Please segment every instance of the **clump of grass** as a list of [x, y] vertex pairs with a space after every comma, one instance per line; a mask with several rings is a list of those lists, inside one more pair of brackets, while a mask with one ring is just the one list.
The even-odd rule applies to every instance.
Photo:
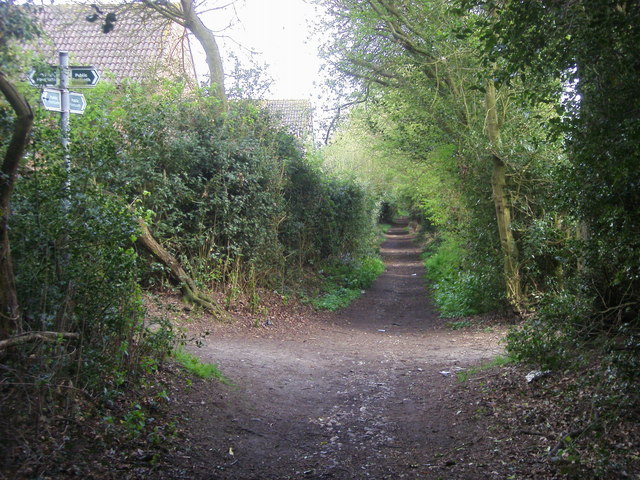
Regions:
[[338, 289], [325, 294], [319, 297], [312, 299], [311, 302], [314, 307], [318, 309], [333, 311], [346, 307], [354, 300], [360, 296], [362, 290], [358, 289], [338, 288]]
[[377, 256], [370, 256], [355, 260], [351, 258], [324, 264], [321, 273], [323, 279], [322, 294], [315, 298], [310, 299], [310, 302], [315, 308], [334, 311], [347, 306], [354, 300], [360, 296], [363, 290], [370, 287], [378, 276], [385, 270], [384, 262]]
[[470, 377], [480, 372], [488, 370], [492, 368], [497, 367], [503, 366], [515, 362], [513, 358], [509, 356], [499, 355], [489, 362], [463, 371], [457, 372], [456, 376], [458, 381], [462, 383], [466, 382]]
[[463, 320], [459, 321], [456, 321], [448, 322], [447, 325], [450, 329], [454, 330], [458, 330], [472, 326], [472, 321], [468, 320]]
[[229, 380], [226, 378], [215, 364], [203, 362], [194, 355], [184, 350], [182, 346], [173, 351], [173, 356], [177, 363], [190, 373], [193, 375], [203, 379], [210, 379], [214, 378], [225, 384], [230, 384]]

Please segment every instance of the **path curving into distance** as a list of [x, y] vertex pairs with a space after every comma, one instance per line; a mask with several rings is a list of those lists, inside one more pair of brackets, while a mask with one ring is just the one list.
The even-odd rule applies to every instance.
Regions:
[[204, 384], [177, 401], [178, 414], [189, 431], [184, 446], [171, 460], [173, 466], [164, 478], [214, 479], [375, 479], [484, 478], [476, 466], [448, 465], [447, 454], [486, 436], [480, 421], [461, 420], [460, 413], [474, 407], [462, 403], [455, 393], [455, 380], [439, 373], [475, 365], [502, 352], [499, 340], [504, 332], [498, 327], [490, 331], [449, 329], [428, 301], [418, 249], [405, 224], [395, 224], [387, 234], [381, 252], [387, 268], [370, 290], [345, 310], [311, 319], [303, 329], [274, 334], [263, 328], [253, 332], [215, 334], [196, 354], [204, 360], [216, 363], [234, 386], [212, 382]]

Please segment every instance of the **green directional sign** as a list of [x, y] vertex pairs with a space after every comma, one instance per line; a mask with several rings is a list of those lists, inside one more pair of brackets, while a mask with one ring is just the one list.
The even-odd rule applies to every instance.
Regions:
[[94, 87], [99, 82], [100, 76], [97, 70], [93, 67], [89, 66], [85, 67], [77, 66], [70, 66], [70, 85], [76, 87]]
[[57, 86], [59, 81], [59, 72], [58, 67], [54, 66], [49, 66], [43, 68], [35, 69], [31, 70], [28, 74], [28, 79], [31, 85], [36, 87], [49, 86]]

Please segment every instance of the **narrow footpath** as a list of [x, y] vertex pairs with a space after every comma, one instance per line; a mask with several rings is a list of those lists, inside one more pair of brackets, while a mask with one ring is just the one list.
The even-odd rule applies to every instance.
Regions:
[[482, 450], [488, 434], [480, 406], [469, 395], [460, 397], [454, 373], [493, 358], [502, 351], [499, 341], [505, 330], [499, 328], [451, 330], [437, 315], [428, 300], [418, 251], [405, 225], [397, 225], [389, 231], [381, 252], [387, 267], [371, 289], [344, 311], [305, 319], [304, 328], [274, 333], [267, 326], [245, 331], [216, 332], [195, 353], [205, 361], [216, 363], [233, 385], [228, 386], [213, 382], [203, 384], [176, 402], [182, 422], [187, 424], [188, 438], [172, 460], [172, 470], [164, 473], [165, 478], [214, 479], [431, 479], [496, 478], [487, 465], [470, 457], [462, 461], [465, 449], [474, 444], [474, 451]]

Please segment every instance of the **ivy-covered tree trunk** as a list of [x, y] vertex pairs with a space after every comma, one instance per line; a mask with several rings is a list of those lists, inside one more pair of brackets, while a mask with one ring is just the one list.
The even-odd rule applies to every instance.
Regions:
[[21, 317], [16, 288], [10, 245], [8, 224], [11, 210], [10, 201], [18, 166], [26, 148], [34, 117], [30, 106], [26, 100], [6, 78], [4, 74], [0, 71], [0, 90], [11, 106], [16, 114], [16, 118], [13, 135], [5, 153], [0, 175], [0, 317], [0, 339], [5, 339], [12, 333], [21, 333]]
[[506, 166], [498, 152], [500, 141], [500, 128], [497, 115], [496, 102], [496, 89], [494, 83], [491, 79], [487, 84], [485, 97], [486, 117], [486, 131], [491, 146], [492, 170], [491, 184], [496, 217], [504, 264], [504, 273], [508, 298], [516, 309], [519, 309], [522, 301], [520, 272], [519, 267], [519, 255], [518, 248], [511, 229], [512, 215], [507, 186]]

